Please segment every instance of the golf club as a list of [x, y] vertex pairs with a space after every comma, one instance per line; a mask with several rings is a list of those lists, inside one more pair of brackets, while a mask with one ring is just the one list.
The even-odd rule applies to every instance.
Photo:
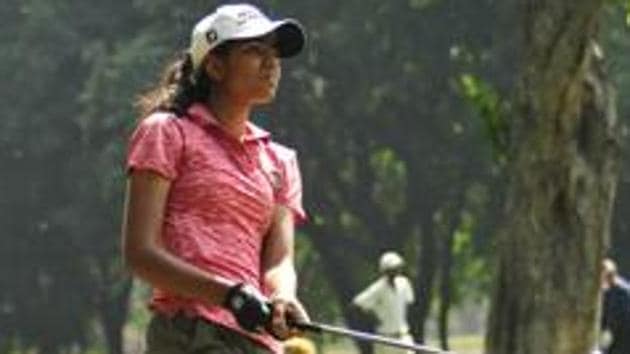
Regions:
[[357, 340], [371, 342], [413, 351], [420, 353], [452, 354], [456, 354], [454, 352], [446, 351], [436, 348], [413, 343], [407, 343], [402, 341], [387, 337], [370, 333], [362, 332], [340, 327], [314, 322], [310, 322], [308, 323], [293, 323], [291, 325], [303, 331], [320, 334], [325, 332], [326, 333], [351, 337]]

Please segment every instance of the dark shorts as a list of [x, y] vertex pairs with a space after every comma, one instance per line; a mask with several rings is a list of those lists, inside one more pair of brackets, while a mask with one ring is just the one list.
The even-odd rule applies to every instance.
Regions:
[[155, 314], [150, 322], [147, 331], [147, 349], [146, 354], [260, 354], [270, 354], [270, 351], [260, 346], [248, 338], [236, 332], [221, 326], [216, 325], [200, 319], [192, 319], [179, 315], [171, 317]]

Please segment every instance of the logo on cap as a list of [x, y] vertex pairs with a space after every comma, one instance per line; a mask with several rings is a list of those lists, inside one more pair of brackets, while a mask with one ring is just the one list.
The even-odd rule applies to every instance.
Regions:
[[209, 44], [211, 44], [215, 42], [218, 38], [218, 34], [216, 30], [212, 29], [206, 33], [206, 38]]
[[239, 12], [236, 17], [237, 17], [238, 25], [241, 25], [250, 20], [256, 19], [261, 17], [261, 15], [255, 11], [249, 10], [246, 10]]

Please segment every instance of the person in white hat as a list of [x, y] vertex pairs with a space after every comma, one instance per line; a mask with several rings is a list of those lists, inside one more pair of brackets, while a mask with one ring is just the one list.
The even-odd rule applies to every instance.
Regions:
[[[364, 311], [373, 313], [378, 320], [377, 333], [392, 337], [408, 343], [413, 343], [413, 338], [409, 332], [409, 325], [407, 319], [407, 309], [414, 301], [414, 293], [408, 278], [402, 272], [404, 260], [397, 252], [389, 251], [380, 256], [379, 269], [382, 276], [353, 298], [353, 304]], [[411, 354], [411, 352], [387, 346], [379, 346], [375, 349], [378, 354], [395, 354], [404, 353]]]
[[154, 290], [150, 303], [153, 314], [147, 333], [147, 354], [264, 353], [281, 353], [281, 341], [297, 333], [290, 325], [291, 321], [308, 322], [308, 316], [296, 295], [296, 278], [293, 259], [294, 229], [296, 223], [306, 219], [301, 200], [302, 190], [296, 152], [273, 141], [270, 133], [250, 122], [251, 113], [257, 106], [270, 103], [274, 99], [281, 75], [280, 59], [297, 55], [305, 44], [303, 27], [294, 19], [272, 20], [255, 7], [245, 3], [220, 6], [194, 26], [189, 46], [181, 57], [166, 69], [161, 82], [140, 97], [138, 104], [142, 117], [130, 140], [126, 166], [128, 181], [123, 228], [123, 256], [133, 273], [150, 284]]

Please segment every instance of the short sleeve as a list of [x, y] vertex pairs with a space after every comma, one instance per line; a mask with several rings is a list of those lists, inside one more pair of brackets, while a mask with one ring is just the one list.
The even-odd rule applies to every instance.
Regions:
[[183, 148], [183, 136], [174, 116], [167, 113], [155, 113], [142, 120], [131, 136], [127, 158], [126, 166], [126, 170], [128, 174], [135, 170], [146, 170], [154, 172], [170, 180], [174, 180], [178, 175], [178, 164]]
[[379, 302], [379, 298], [383, 291], [384, 282], [380, 279], [374, 283], [373, 283], [360, 293], [356, 295], [352, 301], [355, 305], [364, 310], [368, 310], [372, 311], [376, 310], [377, 306]]
[[278, 159], [280, 174], [281, 176], [279, 189], [276, 193], [276, 202], [289, 208], [293, 213], [295, 217], [296, 223], [302, 223], [307, 219], [302, 202], [302, 182], [301, 175], [297, 158], [297, 153], [293, 150], [274, 144], [275, 151]]

